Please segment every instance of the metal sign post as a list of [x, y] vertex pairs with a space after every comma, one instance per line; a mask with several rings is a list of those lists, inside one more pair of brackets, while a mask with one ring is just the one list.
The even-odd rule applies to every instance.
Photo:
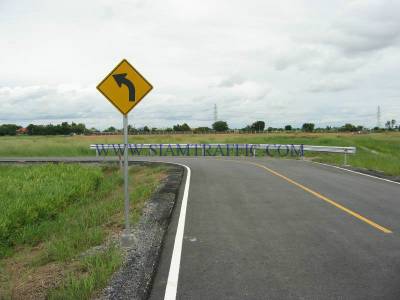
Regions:
[[124, 167], [123, 171], [124, 175], [124, 195], [125, 217], [125, 228], [121, 240], [122, 246], [126, 247], [131, 246], [134, 241], [134, 238], [130, 228], [130, 219], [129, 221], [130, 216], [129, 211], [130, 211], [129, 188], [128, 189], [129, 184], [128, 179], [128, 168], [129, 164], [128, 159], [128, 118], [127, 114], [123, 114], [123, 121], [124, 143]]
[[109, 73], [97, 87], [97, 89], [123, 114], [124, 147], [124, 192], [125, 228], [122, 234], [121, 241], [122, 246], [127, 247], [132, 246], [134, 239], [131, 229], [129, 220], [130, 216], [129, 210], [130, 210], [128, 182], [128, 113], [152, 90], [152, 86], [128, 61], [124, 59]]

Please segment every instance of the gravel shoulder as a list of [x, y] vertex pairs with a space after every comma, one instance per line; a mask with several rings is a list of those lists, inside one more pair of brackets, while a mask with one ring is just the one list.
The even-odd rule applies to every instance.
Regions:
[[159, 189], [147, 203], [144, 209], [143, 214], [137, 226], [134, 230], [134, 234], [136, 242], [132, 248], [126, 249], [124, 262], [121, 268], [111, 279], [110, 283], [103, 291], [98, 299], [146, 299], [150, 292], [153, 278], [157, 268], [162, 248], [163, 241], [179, 192], [180, 185], [184, 174], [184, 167], [174, 165], [170, 165], [168, 175]]

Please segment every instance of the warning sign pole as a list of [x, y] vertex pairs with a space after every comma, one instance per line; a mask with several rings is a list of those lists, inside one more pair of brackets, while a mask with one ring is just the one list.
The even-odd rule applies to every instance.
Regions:
[[123, 121], [124, 143], [124, 171], [123, 169], [124, 175], [124, 194], [125, 216], [125, 227], [124, 231], [122, 235], [121, 243], [123, 247], [127, 247], [132, 246], [133, 242], [133, 234], [130, 227], [130, 206], [129, 191], [128, 184], [129, 186], [128, 177], [128, 168], [129, 164], [128, 159], [128, 115], [124, 113], [123, 117]]

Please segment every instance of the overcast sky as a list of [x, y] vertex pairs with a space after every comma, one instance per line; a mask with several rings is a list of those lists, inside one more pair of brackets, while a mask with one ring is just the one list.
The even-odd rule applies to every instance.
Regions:
[[392, 118], [400, 120], [400, 0], [331, 1], [204, 0], [200, 1], [180, 0], [142, 0], [136, 1], [106, 0], [70, 0], [66, 1], [48, 0], [0, 0], [0, 123], [17, 123], [21, 125], [68, 121], [82, 122], [100, 129], [110, 125], [121, 127], [122, 119], [120, 113], [96, 90], [96, 86], [123, 57], [127, 59], [153, 84], [154, 90], [129, 114], [130, 124], [137, 126], [165, 127], [184, 122], [192, 126], [210, 126], [213, 121], [213, 106], [217, 103], [219, 119], [226, 120], [231, 127], [242, 127], [256, 120], [264, 120], [268, 126], [300, 125], [304, 122], [315, 122], [317, 126], [338, 125], [348, 122], [375, 127], [377, 105], [381, 106], [383, 122]]

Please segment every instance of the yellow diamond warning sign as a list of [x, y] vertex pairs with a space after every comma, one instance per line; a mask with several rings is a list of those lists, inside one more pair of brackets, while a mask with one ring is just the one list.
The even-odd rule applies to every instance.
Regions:
[[115, 67], [97, 87], [98, 90], [124, 115], [128, 114], [153, 88], [151, 84], [125, 59], [124, 59]]

